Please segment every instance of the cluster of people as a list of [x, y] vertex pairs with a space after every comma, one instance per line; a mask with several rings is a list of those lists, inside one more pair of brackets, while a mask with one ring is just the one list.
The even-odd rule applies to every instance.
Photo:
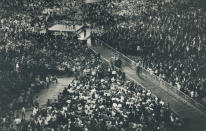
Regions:
[[[47, 13], [45, 14], [41, 11], [45, 8], [52, 8], [56, 9], [60, 3], [55, 0], [53, 2], [43, 1], [35, 1], [28, 3], [22, 3], [22, 8], [15, 7], [15, 11], [9, 9], [13, 7], [14, 3], [11, 5], [6, 5], [0, 9], [1, 14], [0, 17], [0, 34], [1, 38], [0, 43], [0, 83], [1, 81], [0, 90], [1, 93], [0, 98], [0, 117], [4, 126], [8, 126], [9, 121], [16, 115], [15, 111], [21, 110], [22, 107], [29, 108], [33, 107], [35, 104], [35, 98], [34, 100], [35, 93], [39, 91], [44, 88], [48, 88], [50, 83], [56, 81], [57, 83], [56, 75], [58, 75], [66, 72], [71, 75], [71, 72], [63, 61], [67, 59], [66, 57], [70, 50], [72, 50], [75, 44], [74, 43], [73, 38], [67, 36], [61, 37], [55, 36], [47, 32], [48, 27], [50, 23], [50, 17], [53, 21], [54, 14]], [[68, 46], [72, 48], [64, 48]], [[65, 41], [66, 38], [69, 41]]]
[[[75, 80], [60, 94], [56, 103], [52, 104], [48, 101], [48, 106], [44, 109], [39, 109], [38, 104], [33, 98], [33, 89], [39, 85], [31, 82], [31, 88], [26, 88], [18, 98], [18, 109], [20, 113], [11, 112], [5, 113], [1, 116], [1, 126], [11, 130], [16, 128], [18, 130], [39, 130], [43, 129], [52, 130], [74, 130], [78, 129], [85, 130], [96, 130], [100, 129], [107, 130], [116, 130], [120, 129], [125, 130], [131, 129], [135, 130], [150, 129], [157, 130], [166, 128], [168, 123], [175, 125], [180, 121], [175, 115], [171, 113], [167, 104], [157, 98], [152, 96], [150, 91], [148, 91], [130, 81], [125, 81], [125, 74], [119, 70], [109, 66], [102, 61], [99, 54], [95, 54], [82, 43], [78, 42], [76, 38], [71, 38], [67, 36], [42, 35], [34, 34], [32, 38], [42, 42], [39, 42], [36, 48], [41, 57], [36, 56], [35, 52], [32, 57], [28, 55], [23, 55], [23, 58], [19, 61], [16, 71], [21, 72], [25, 75], [28, 75], [28, 72], [32, 72], [29, 67], [32, 65], [37, 66], [35, 59], [35, 56], [39, 59], [38, 65], [43, 65], [47, 67], [52, 64], [61, 70], [71, 70], [75, 76]], [[32, 121], [25, 121], [25, 108], [34, 106], [32, 114]], [[40, 76], [34, 78], [41, 83], [51, 78], [48, 76]], [[44, 74], [43, 70], [47, 70], [47, 68], [43, 68], [40, 72]], [[15, 126], [12, 125], [14, 119]], [[48, 64], [46, 60], [51, 61]], [[13, 105], [10, 104], [11, 110]], [[36, 43], [33, 40], [32, 43]]]
[[177, 125], [180, 121], [170, 110], [168, 104], [167, 104], [158, 98], [152, 95], [150, 91], [145, 89], [131, 81], [126, 80], [122, 77], [124, 73], [118, 69], [108, 65], [102, 61], [99, 55], [93, 52], [85, 45], [75, 43], [75, 47], [71, 53], [70, 57], [74, 60], [72, 61], [64, 61], [65, 65], [72, 69], [75, 79], [58, 95], [58, 99], [53, 103], [48, 102], [47, 107], [41, 109], [37, 106], [33, 108], [32, 119], [25, 123], [20, 124], [19, 128], [26, 130], [62, 130], [60, 131], [77, 130], [87, 131], [90, 130], [109, 130], [113, 131], [118, 130], [136, 130], [140, 131], [147, 130], [154, 130], [154, 131], [166, 129], [169, 125]]
[[83, 19], [84, 22], [92, 24], [96, 29], [97, 26], [104, 25], [112, 25], [114, 22], [114, 17], [110, 14], [109, 10], [110, 10], [112, 6], [111, 2], [107, 1], [101, 1], [96, 2], [87, 4], [83, 4], [82, 8], [80, 10], [82, 11]]
[[[47, 21], [48, 17], [39, 17], [36, 13], [28, 14], [15, 13], [10, 16], [3, 16], [0, 22], [1, 34], [3, 39], [0, 44], [0, 66], [1, 94], [8, 94], [6, 95], [1, 95], [0, 103], [7, 111], [0, 108], [0, 127], [4, 127], [8, 130], [43, 130], [86, 130], [112, 130], [110, 131], [119, 130], [125, 131], [130, 130], [142, 131], [145, 130], [153, 131], [164, 130], [170, 125], [175, 126], [181, 123], [178, 117], [173, 114], [167, 104], [155, 96], [152, 95], [150, 91], [145, 89], [131, 81], [125, 80], [125, 73], [111, 65], [111, 66], [102, 61], [99, 54], [96, 54], [85, 45], [78, 41], [76, 37], [66, 35], [56, 36], [50, 33], [40, 34], [39, 30], [47, 28]], [[46, 107], [41, 109], [33, 98], [34, 94], [33, 91], [47, 87], [52, 80], [56, 80], [56, 77], [51, 76], [59, 72], [71, 72], [75, 78], [59, 95], [55, 103], [48, 102]], [[104, 5], [98, 4], [87, 5], [86, 10], [99, 10], [94, 15], [94, 11], [84, 11], [84, 15], [90, 17], [83, 20], [91, 19], [101, 24], [107, 23], [113, 19], [110, 12], [105, 14], [102, 10], [106, 11], [105, 5], [109, 7], [114, 5], [108, 4]], [[148, 45], [152, 45], [152, 41], [144, 41], [143, 38], [147, 39], [147, 35], [144, 37], [137, 37], [143, 40], [139, 48], [143, 55], [144, 61], [148, 61], [144, 66], [149, 68], [151, 63], [154, 63], [155, 55], [151, 52], [154, 55], [144, 53], [150, 49]], [[101, 34], [105, 41], [113, 39], [119, 40], [121, 34], [123, 29], [119, 29], [119, 22], [117, 27], [113, 27], [108, 31]], [[25, 108], [34, 106], [33, 110], [30, 121], [25, 121]], [[155, 41], [159, 32], [154, 33], [150, 32], [151, 40]], [[146, 30], [148, 26], [145, 22], [147, 17], [143, 19], [144, 26], [137, 29]], [[18, 107], [14, 109], [20, 110], [21, 114], [13, 112], [14, 106]], [[158, 68], [167, 68], [160, 63]], [[115, 61], [116, 65], [121, 65], [121, 62]], [[153, 20], [150, 20], [148, 25], [152, 25]], [[116, 48], [118, 48], [124, 51], [122, 46]], [[112, 37], [107, 37], [110, 32]], [[12, 103], [6, 106], [5, 103]], [[161, 48], [156, 43], [156, 47]], [[202, 55], [200, 53], [197, 58]], [[10, 124], [14, 122], [16, 125]], [[113, 46], [115, 45], [110, 41]], [[9, 101], [10, 99], [14, 102]]]
[[[204, 36], [205, 32], [204, 28], [206, 24], [205, 20], [206, 16], [205, 10], [191, 4], [181, 3], [173, 1], [167, 2], [163, 0], [159, 1], [144, 1], [140, 0], [136, 1], [136, 2], [132, 0], [119, 3], [117, 8], [123, 13], [116, 12], [115, 15], [122, 17], [122, 21], [108, 29], [105, 28], [105, 32], [96, 33], [95, 36], [98, 37], [123, 53], [129, 56], [133, 59], [139, 61], [140, 59], [146, 69], [151, 70], [155, 74], [179, 89], [189, 96], [201, 102], [206, 95], [206, 88], [205, 61], [206, 57], [205, 50], [206, 49], [205, 45], [206, 37]], [[126, 6], [131, 7], [132, 11], [125, 9]]]
[[[56, 81], [56, 76], [60, 70], [57, 66], [61, 65], [61, 61], [59, 61], [59, 57], [65, 56], [60, 50], [66, 46], [59, 37], [50, 37], [50, 34], [40, 33], [40, 30], [45, 29], [47, 24], [47, 16], [39, 14], [35, 14], [35, 11], [24, 12], [20, 12], [16, 11], [14, 14], [13, 12], [1, 9], [3, 12], [0, 17], [1, 17], [0, 24], [0, 33], [1, 37], [0, 44], [0, 83], [1, 81], [0, 90], [1, 93], [0, 98], [0, 115], [7, 115], [11, 108], [11, 111], [15, 110], [19, 110], [22, 106], [26, 107], [30, 107], [34, 106], [32, 98], [34, 93], [39, 91], [44, 88], [47, 88], [51, 82]], [[28, 91], [35, 92], [29, 95], [27, 93]], [[59, 48], [59, 52], [55, 50]], [[66, 70], [61, 70], [63, 72]], [[59, 43], [62, 43], [60, 46]]]

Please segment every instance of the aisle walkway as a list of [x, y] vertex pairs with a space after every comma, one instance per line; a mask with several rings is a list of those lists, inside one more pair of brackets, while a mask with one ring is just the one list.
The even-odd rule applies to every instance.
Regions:
[[[178, 131], [205, 131], [206, 129], [206, 118], [204, 114], [200, 111], [191, 105], [188, 105], [183, 102], [177, 95], [171, 92], [168, 92], [160, 87], [159, 82], [149, 79], [148, 76], [141, 75], [141, 77], [139, 77], [136, 75], [136, 71], [132, 69], [127, 66], [127, 63], [123, 63], [123, 70], [126, 74], [128, 78], [137, 82], [138, 83], [139, 83], [146, 88], [152, 91], [153, 95], [154, 94], [163, 100], [167, 102], [169, 102], [171, 108], [184, 119], [185, 124], [183, 128], [182, 129], [178, 129]], [[101, 54], [101, 55], [104, 59], [109, 60], [114, 53], [113, 52], [113, 51], [107, 48], [100, 46], [94, 46], [96, 47], [92, 47], [92, 49]], [[177, 129], [174, 130], [177, 131]]]
[[57, 84], [54, 82], [50, 84], [49, 88], [44, 89], [40, 91], [37, 95], [39, 98], [39, 103], [40, 107], [44, 107], [42, 106], [46, 105], [48, 99], [54, 100], [58, 98], [58, 94], [63, 91], [64, 87], [67, 87], [69, 84], [73, 79], [73, 77], [65, 77], [61, 78], [58, 78], [58, 82]]
[[[50, 84], [49, 88], [42, 89], [39, 93], [38, 93], [33, 97], [38, 96], [39, 99], [38, 100], [40, 108], [45, 106], [47, 102], [48, 99], [54, 100], [58, 98], [58, 94], [63, 91], [64, 87], [67, 87], [71, 82], [73, 79], [73, 77], [61, 77], [63, 78], [58, 78], [58, 82], [57, 84], [54, 82]], [[30, 118], [30, 114], [31, 116], [32, 111], [31, 109], [27, 109], [26, 116], [26, 120], [29, 120]]]

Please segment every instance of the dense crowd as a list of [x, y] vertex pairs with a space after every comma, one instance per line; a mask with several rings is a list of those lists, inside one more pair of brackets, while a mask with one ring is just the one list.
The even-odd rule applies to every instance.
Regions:
[[132, 13], [125, 9], [115, 13], [124, 18], [121, 22], [104, 31], [106, 32], [96, 33], [97, 36], [112, 46], [135, 60], [139, 61], [140, 57], [145, 68], [152, 71], [155, 74], [173, 85], [191, 97], [200, 100], [206, 95], [206, 88], [205, 61], [206, 57], [205, 50], [205, 44], [206, 37], [204, 36], [205, 32], [205, 18], [206, 18], [204, 9], [196, 7], [191, 4], [181, 3], [173, 1], [169, 3], [164, 1], [151, 1], [147, 2], [139, 0], [135, 2], [131, 0], [126, 2], [124, 1], [118, 5], [129, 5], [133, 11]]
[[[27, 95], [28, 89], [32, 92], [36, 92], [40, 91], [40, 89], [48, 87], [51, 82], [56, 79], [55, 72], [60, 71], [58, 57], [61, 57], [63, 55], [60, 51], [62, 47], [67, 46], [62, 42], [60, 38], [53, 36], [51, 38], [49, 34], [45, 35], [46, 31], [42, 32], [41, 30], [46, 30], [47, 26], [47, 16], [39, 14], [40, 15], [35, 15], [31, 12], [20, 12], [12, 13], [9, 11], [2, 9], [3, 13], [1, 14], [0, 29], [1, 40], [0, 41], [0, 83], [1, 81], [0, 90], [1, 93], [0, 98], [0, 112], [5, 115], [4, 111], [9, 111], [6, 109], [19, 109], [19, 105], [23, 105], [20, 103], [26, 103], [33, 105], [32, 98], [34, 94], [30, 95]], [[57, 47], [58, 43], [62, 43], [61, 47]], [[55, 50], [59, 48], [59, 52]], [[62, 72], [66, 70], [61, 70]]]
[[[1, 127], [4, 127], [9, 130], [15, 129], [20, 130], [69, 130], [97, 130], [101, 128], [103, 130], [150, 130], [148, 129], [156, 130], [165, 129], [170, 124], [175, 126], [180, 119], [173, 114], [172, 114], [167, 104], [155, 97], [151, 95], [151, 92], [146, 90], [130, 81], [125, 81], [125, 74], [119, 70], [109, 66], [102, 61], [99, 55], [95, 54], [82, 43], [78, 42], [75, 37], [66, 35], [56, 36], [52, 34], [44, 34], [32, 33], [31, 35], [27, 34], [29, 40], [20, 48], [15, 47], [12, 51], [12, 48], [4, 49], [7, 47], [1, 48], [5, 50], [2, 54], [7, 60], [13, 60], [11, 55], [17, 53], [17, 59], [14, 64], [15, 72], [18, 77], [31, 79], [35, 80], [27, 85], [30, 88], [24, 88], [19, 96], [16, 110], [20, 110], [16, 113], [12, 111], [12, 104], [11, 107], [11, 112], [6, 113], [4, 112], [1, 116]], [[57, 102], [53, 104], [48, 103], [48, 106], [44, 109], [39, 109], [37, 101], [33, 100], [33, 89], [38, 87], [38, 84], [43, 84], [48, 81], [49, 77], [48, 69], [52, 67], [64, 71], [70, 71], [74, 72], [75, 80], [60, 94]], [[25, 121], [25, 108], [34, 106], [30, 122]], [[14, 122], [16, 125], [10, 124]]]
[[[13, 93], [11, 98], [13, 101], [4, 108], [10, 110], [6, 113], [1, 109], [0, 126], [10, 130], [66, 130], [109, 130], [114, 131], [118, 130], [125, 131], [129, 130], [144, 131], [153, 131], [164, 130], [170, 125], [175, 126], [181, 124], [179, 118], [174, 115], [167, 104], [155, 96], [152, 95], [150, 91], [145, 89], [131, 81], [125, 80], [125, 73], [119, 69], [105, 63], [101, 60], [100, 55], [93, 52], [85, 45], [81, 43], [73, 36], [64, 35], [58, 36], [44, 32], [40, 35], [39, 31], [47, 28], [48, 25], [46, 16], [34, 16], [34, 14], [17, 13], [10, 16], [1, 16], [0, 26], [1, 30], [0, 61], [1, 99], [1, 105], [7, 103], [10, 96], [3, 94]], [[126, 12], [120, 13], [116, 12], [112, 17], [112, 9], [115, 9], [116, 4], [110, 4], [103, 5], [99, 4], [87, 5], [83, 11], [84, 17], [83, 22], [94, 22], [93, 27], [107, 23], [105, 32], [97, 33], [93, 35], [102, 39], [133, 59], [138, 61], [141, 59], [143, 66], [190, 96], [199, 100], [205, 96], [206, 92], [205, 88], [206, 78], [202, 69], [201, 62], [205, 57], [205, 38], [204, 34], [205, 22], [205, 11], [186, 5], [184, 9], [174, 2], [170, 3], [164, 3], [164, 1], [151, 1], [147, 2], [141, 0], [129, 4], [138, 5], [134, 15], [130, 12], [128, 17]], [[40, 108], [37, 101], [33, 99], [34, 91], [47, 87], [51, 81], [56, 80], [55, 75], [60, 72], [68, 72], [73, 74], [75, 78], [58, 96], [58, 100], [54, 103], [49, 102], [45, 108]], [[34, 107], [30, 121], [25, 121], [25, 107]], [[114, 22], [115, 16], [124, 21]], [[20, 110], [20, 115], [13, 110]], [[119, 6], [126, 1], [117, 4]]]
[[94, 29], [95, 28], [102, 25], [108, 26], [106, 25], [110, 26], [114, 24], [114, 15], [113, 17], [110, 13], [110, 10], [112, 6], [111, 2], [110, 2], [106, 0], [107, 1], [96, 2], [88, 4], [83, 4], [80, 10], [82, 11], [82, 19], [85, 23], [89, 23], [93, 25]]
[[36, 105], [33, 109], [31, 121], [17, 123], [17, 128], [20, 130], [57, 130], [61, 131], [76, 130], [84, 131], [93, 130], [104, 130], [111, 131], [120, 130], [124, 131], [129, 130], [144, 131], [151, 130], [165, 130], [170, 125], [175, 126], [179, 124], [180, 120], [170, 110], [168, 104], [167, 104], [158, 98], [152, 95], [150, 91], [145, 89], [131, 81], [126, 81], [122, 71], [110, 66], [102, 61], [99, 55], [92, 52], [86, 45], [82, 45], [82, 43], [75, 43], [68, 57], [72, 58], [73, 61], [64, 61], [65, 65], [72, 69], [75, 79], [59, 94], [58, 99], [55, 103], [48, 103], [46, 108], [39, 108]]
[[3, 1], [1, 7], [0, 12], [0, 37], [1, 35], [0, 44], [0, 88], [0, 115], [3, 119], [3, 123], [8, 125], [9, 121], [19, 113], [15, 110], [19, 110], [23, 107], [26, 108], [30, 108], [34, 106], [36, 102], [35, 94], [44, 88], [48, 88], [50, 83], [57, 80], [56, 75], [66, 72], [72, 72], [67, 70], [68, 68], [61, 62], [66, 59], [65, 50], [63, 52], [64, 47], [70, 44], [68, 41], [72, 39], [72, 37], [66, 37], [68, 43], [62, 41], [62, 37], [47, 34], [47, 30], [50, 23], [54, 16], [54, 13], [49, 12], [43, 13], [44, 8], [52, 8], [56, 9], [59, 5], [59, 1], [54, 1], [49, 3], [43, 0], [39, 1], [34, 1], [29, 3], [24, 0], [21, 7], [15, 5], [22, 1], [17, 0], [16, 3], [8, 4]]

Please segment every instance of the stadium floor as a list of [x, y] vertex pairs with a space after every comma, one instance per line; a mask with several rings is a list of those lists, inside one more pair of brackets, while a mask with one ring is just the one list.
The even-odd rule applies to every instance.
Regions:
[[[150, 79], [149, 76], [141, 75], [140, 76], [140, 77], [136, 75], [136, 71], [128, 67], [127, 65], [128, 64], [123, 62], [123, 64], [122, 68], [128, 78], [140, 84], [144, 87], [150, 90], [151, 90], [152, 93], [160, 98], [166, 102], [168, 102], [173, 111], [181, 117], [184, 121], [184, 125], [182, 128], [174, 129], [169, 129], [172, 131], [205, 131], [206, 129], [206, 115], [190, 104], [186, 104], [182, 98], [172, 92], [170, 92], [162, 88], [160, 88], [159, 82]], [[110, 49], [99, 45], [100, 46], [92, 46], [91, 48], [95, 51], [101, 54], [101, 55], [105, 60], [109, 61], [112, 56], [113, 56], [114, 52]]]

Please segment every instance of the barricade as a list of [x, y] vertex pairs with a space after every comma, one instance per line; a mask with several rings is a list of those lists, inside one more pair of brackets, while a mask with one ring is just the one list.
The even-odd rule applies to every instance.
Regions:
[[[175, 116], [178, 116], [182, 120], [184, 119], [180, 117], [180, 115], [175, 111], [176, 110], [170, 109], [173, 113]], [[105, 62], [107, 63], [110, 64], [109, 60], [106, 59], [102, 57], [100, 58]], [[140, 85], [141, 88], [146, 89], [144, 86], [136, 82], [134, 82], [137, 83], [138, 85]], [[90, 48], [95, 54], [98, 54], [94, 49]], [[121, 70], [118, 67], [114, 67], [116, 70]], [[130, 79], [127, 76], [126, 79], [132, 80]], [[154, 94], [152, 94], [153, 97], [156, 97]], [[135, 66], [136, 66], [136, 63], [134, 62], [132, 64], [134, 64], [135, 63]], [[112, 50], [116, 52], [116, 50]], [[122, 55], [123, 57], [124, 55]], [[135, 68], [136, 69], [136, 67]], [[128, 59], [127, 59], [128, 60]], [[131, 62], [131, 61], [130, 62]], [[131, 63], [130, 63], [131, 64]], [[111, 65], [110, 65], [111, 66]], [[132, 66], [131, 66], [132, 67]]]
[[[148, 70], [146, 69], [142, 66], [143, 64], [140, 65], [140, 66], [142, 70], [142, 74], [143, 72], [146, 76], [150, 76], [148, 78], [152, 80], [156, 80], [161, 85], [160, 87], [169, 92], [171, 92], [171, 91], [175, 93], [179, 96], [185, 100], [184, 102], [183, 100], [184, 103], [189, 104], [189, 103], [203, 112], [206, 113], [206, 107], [203, 105], [199, 103], [192, 98], [187, 95], [173, 86], [172, 85], [161, 78], [152, 73]], [[136, 65], [137, 63], [126, 56], [109, 45], [103, 41], [99, 39], [96, 38], [96, 43], [102, 44], [100, 45], [111, 50], [120, 56], [121, 59], [132, 69], [136, 70]]]

